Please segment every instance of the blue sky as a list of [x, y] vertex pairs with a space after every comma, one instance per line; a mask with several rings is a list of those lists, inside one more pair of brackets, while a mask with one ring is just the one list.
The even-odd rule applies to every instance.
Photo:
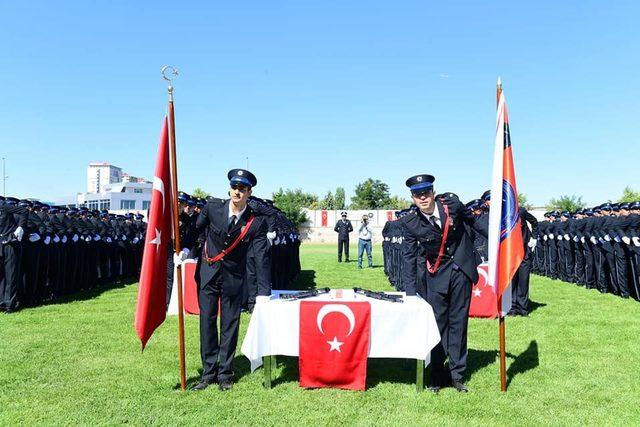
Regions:
[[163, 63], [177, 66], [181, 74], [175, 85], [180, 188], [190, 191], [199, 186], [219, 196], [226, 192], [226, 170], [244, 166], [246, 156], [259, 181], [255, 194], [266, 198], [279, 187], [303, 189], [321, 195], [342, 185], [350, 196], [356, 184], [371, 176], [389, 184], [392, 194], [407, 195], [404, 179], [416, 173], [434, 173], [437, 191], [454, 191], [466, 200], [477, 196], [490, 186], [495, 119], [495, 80], [502, 75], [508, 104], [519, 190], [538, 206], [561, 194], [580, 194], [589, 204], [619, 197], [627, 184], [640, 191], [638, 126], [640, 115], [640, 31], [637, 24], [640, 3], [611, 1], [535, 2], [446, 2], [274, 1], [234, 2], [28, 1], [3, 5], [1, 72], [0, 156], [7, 158], [7, 195], [49, 199], [85, 190], [86, 165], [91, 161], [108, 161], [137, 176], [152, 178], [160, 126], [166, 107], [166, 88], [158, 72]]

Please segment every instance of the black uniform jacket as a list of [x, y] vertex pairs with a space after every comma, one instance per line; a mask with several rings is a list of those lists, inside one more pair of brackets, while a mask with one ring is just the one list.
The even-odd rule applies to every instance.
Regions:
[[258, 295], [271, 295], [269, 269], [270, 265], [269, 252], [269, 245], [266, 235], [266, 221], [259, 220], [257, 216], [248, 232], [238, 245], [220, 261], [210, 264], [203, 258], [212, 258], [231, 245], [237, 238], [251, 217], [255, 214], [249, 205], [245, 211], [232, 227], [228, 231], [229, 216], [228, 216], [230, 200], [209, 199], [197, 219], [196, 224], [197, 231], [205, 233], [205, 245], [202, 256], [199, 261], [197, 278], [200, 286], [204, 286], [218, 273], [222, 274], [223, 292], [229, 295], [236, 295], [240, 293], [244, 285], [247, 252], [252, 241], [254, 243], [256, 262], [256, 273], [258, 285]]
[[334, 232], [338, 232], [338, 236], [339, 240], [348, 240], [349, 238], [349, 233], [353, 231], [353, 229], [351, 221], [349, 220], [343, 221], [341, 218], [336, 224], [334, 228]]
[[[427, 260], [434, 266], [438, 254], [443, 235], [442, 231], [435, 228], [423, 214], [419, 212], [400, 218], [404, 231], [403, 267], [402, 280], [407, 295], [416, 295], [416, 287], [425, 280], [418, 280], [427, 273], [425, 265]], [[456, 206], [450, 207], [451, 225], [445, 246], [444, 253], [440, 269], [446, 268], [452, 261], [474, 284], [478, 279], [477, 267], [480, 260], [475, 251], [471, 227], [485, 236], [487, 236], [487, 230], [479, 225], [475, 220], [464, 215], [464, 206], [458, 201]], [[440, 200], [436, 200], [436, 206], [439, 211], [440, 223], [443, 228], [447, 218]], [[421, 289], [419, 294], [426, 295], [425, 290]], [[449, 286], [447, 281], [443, 286]]]

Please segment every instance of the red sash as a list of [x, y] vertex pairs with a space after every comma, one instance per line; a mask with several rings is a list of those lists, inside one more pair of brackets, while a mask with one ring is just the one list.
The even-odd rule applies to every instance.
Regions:
[[438, 269], [442, 261], [443, 255], [444, 257], [444, 252], [450, 226], [450, 217], [448, 211], [448, 206], [445, 204], [443, 204], [443, 208], [446, 218], [444, 226], [442, 239], [437, 258], [435, 263], [432, 267], [427, 259], [426, 262], [426, 267], [430, 274], [434, 274]]
[[203, 250], [203, 257], [206, 262], [210, 265], [223, 259], [227, 254], [231, 253], [240, 242], [245, 237], [249, 230], [254, 220], [254, 216], [252, 214], [249, 219], [239, 235], [233, 243], [228, 247], [224, 249], [214, 257], [209, 257], [207, 254], [207, 243], [206, 241]]

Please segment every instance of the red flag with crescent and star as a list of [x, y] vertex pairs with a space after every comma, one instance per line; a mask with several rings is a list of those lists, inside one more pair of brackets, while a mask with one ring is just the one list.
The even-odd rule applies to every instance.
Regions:
[[154, 331], [162, 324], [166, 316], [167, 300], [167, 248], [171, 238], [172, 231], [171, 218], [172, 213], [170, 177], [168, 124], [166, 117], [163, 122], [153, 183], [153, 187], [145, 241], [138, 293], [135, 317], [135, 328], [142, 344], [143, 349]]
[[307, 388], [329, 387], [354, 390], [365, 390], [367, 361], [370, 335], [370, 302], [345, 302], [301, 301], [300, 307], [299, 368], [300, 386]]

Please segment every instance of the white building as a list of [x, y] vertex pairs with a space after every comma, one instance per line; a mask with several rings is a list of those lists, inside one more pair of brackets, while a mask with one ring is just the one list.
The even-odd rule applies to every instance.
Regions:
[[87, 193], [100, 193], [104, 191], [105, 186], [123, 181], [123, 174], [122, 169], [118, 167], [105, 162], [91, 162], [87, 169]]
[[79, 193], [75, 196], [58, 199], [56, 204], [72, 206], [85, 206], [92, 210], [96, 209], [100, 210], [105, 209], [115, 213], [136, 212], [146, 214], [151, 202], [152, 188], [152, 182], [124, 173], [121, 168], [108, 163], [92, 162], [87, 169], [87, 193]]

